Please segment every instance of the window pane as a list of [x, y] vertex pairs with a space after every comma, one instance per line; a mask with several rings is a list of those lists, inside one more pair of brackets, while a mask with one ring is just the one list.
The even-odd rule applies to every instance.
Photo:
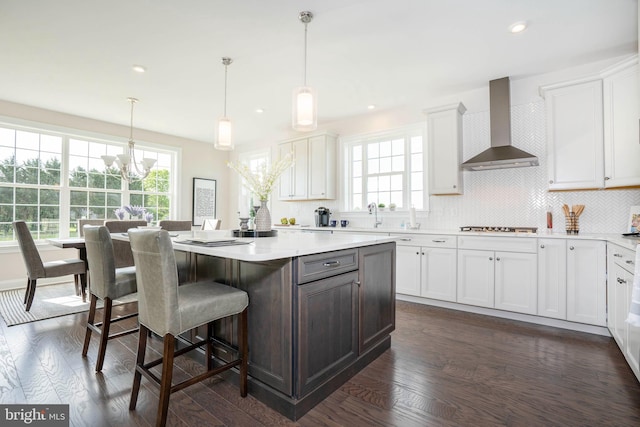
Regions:
[[40, 190], [40, 203], [42, 204], [59, 205], [60, 203], [59, 192], [60, 194], [59, 190], [55, 190], [44, 189]]
[[380, 157], [379, 156], [379, 143], [369, 143], [367, 146], [367, 155], [369, 159], [376, 158]]
[[352, 192], [357, 193], [361, 193], [362, 189], [362, 178], [354, 178], [352, 181]]
[[369, 192], [377, 192], [378, 190], [378, 177], [369, 177], [367, 181], [367, 188]]
[[391, 176], [391, 180], [390, 189], [393, 191], [398, 191], [402, 192], [403, 188], [403, 175], [397, 174], [398, 175], [393, 175]]
[[87, 203], [87, 196], [88, 196], [87, 192], [83, 191], [70, 191], [70, 204], [75, 206], [80, 205], [85, 206]]
[[369, 174], [375, 174], [379, 173], [379, 159], [374, 159], [372, 160], [368, 160], [368, 166], [367, 164]]
[[88, 155], [88, 142], [74, 139], [69, 139], [69, 151], [70, 155], [74, 156], [78, 156], [85, 157]]
[[389, 191], [391, 188], [391, 180], [390, 176], [380, 176], [378, 180], [379, 191]]
[[411, 194], [411, 203], [414, 208], [419, 209], [423, 209], [423, 193], [420, 191], [412, 191]]
[[16, 131], [16, 146], [26, 149], [35, 150], [39, 150], [40, 148], [39, 138], [39, 134], [30, 132], [22, 131]]
[[422, 171], [423, 169], [423, 158], [422, 153], [411, 154], [411, 167], [412, 171]]
[[400, 172], [404, 171], [404, 156], [395, 156], [393, 157], [392, 158], [392, 171], [395, 172]]
[[422, 136], [413, 136], [415, 137], [411, 137], [411, 151], [412, 153], [423, 152], [423, 145]]
[[13, 196], [13, 188], [9, 187], [0, 187], [0, 203], [9, 204], [13, 204], [14, 201]]
[[356, 161], [358, 162], [353, 162], [353, 167], [352, 176], [355, 177], [361, 177], [362, 175], [362, 162], [360, 161]]
[[38, 190], [33, 188], [16, 188], [16, 204], [38, 204]]
[[392, 191], [391, 194], [391, 202], [396, 204], [396, 208], [401, 209], [399, 208], [403, 208], [403, 195], [402, 191]]
[[412, 191], [423, 190], [423, 173], [421, 172], [411, 173], [411, 189]]
[[15, 130], [11, 129], [4, 128], [0, 128], [0, 145], [3, 146], [10, 147], [14, 147], [15, 145]]
[[352, 159], [355, 161], [361, 161], [362, 159], [362, 147], [361, 145], [357, 145], [352, 148]]
[[391, 172], [391, 158], [389, 157], [385, 157], [380, 159], [379, 164], [380, 169], [380, 173], [386, 173]]
[[352, 196], [352, 209], [355, 210], [359, 210], [361, 209], [361, 205], [362, 195], [361, 193], [354, 193]]
[[391, 155], [391, 141], [382, 141], [384, 142], [380, 142], [380, 147], [379, 156], [382, 157], [390, 157]]
[[403, 139], [394, 139], [392, 142], [392, 154], [395, 156], [404, 156], [404, 150], [405, 140]]

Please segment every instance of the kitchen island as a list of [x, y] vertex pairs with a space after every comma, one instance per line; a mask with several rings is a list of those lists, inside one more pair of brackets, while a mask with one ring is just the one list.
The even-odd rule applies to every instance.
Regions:
[[[245, 290], [249, 295], [249, 393], [269, 406], [295, 421], [391, 346], [390, 332], [395, 329], [395, 239], [385, 236], [306, 234], [283, 234], [277, 237], [236, 240], [233, 245], [208, 247], [205, 243], [185, 243], [189, 235], [175, 237], [174, 246], [181, 274], [192, 279], [209, 278]], [[236, 321], [224, 320], [218, 322], [214, 332], [218, 341], [235, 346]], [[225, 360], [226, 350], [222, 346], [215, 355]], [[212, 239], [224, 236], [219, 233], [210, 235]], [[204, 334], [206, 328], [202, 328], [194, 334]]]

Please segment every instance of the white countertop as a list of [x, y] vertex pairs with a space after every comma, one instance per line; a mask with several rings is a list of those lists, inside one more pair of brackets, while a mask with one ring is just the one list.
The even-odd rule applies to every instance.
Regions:
[[[275, 237], [245, 238], [233, 238], [237, 241], [249, 243], [240, 245], [210, 247], [178, 242], [186, 239], [190, 236], [204, 238], [222, 238], [231, 236], [231, 230], [220, 230], [218, 231], [198, 231], [182, 233], [172, 238], [175, 250], [183, 251], [245, 261], [266, 261], [322, 253], [395, 241], [395, 239], [386, 235], [365, 235], [317, 233], [280, 233]], [[129, 240], [126, 235], [112, 234], [114, 239]]]
[[636, 237], [625, 237], [620, 233], [581, 233], [577, 234], [555, 233], [550, 232], [546, 229], [539, 230], [538, 233], [514, 233], [492, 232], [462, 232], [458, 230], [432, 230], [424, 229], [410, 230], [398, 228], [369, 228], [347, 227], [305, 227], [300, 230], [335, 232], [335, 235], [345, 232], [354, 233], [361, 233], [389, 235], [438, 235], [499, 237], [510, 238], [547, 238], [589, 240], [602, 240], [617, 244], [623, 247], [634, 250], [640, 242], [640, 238]]

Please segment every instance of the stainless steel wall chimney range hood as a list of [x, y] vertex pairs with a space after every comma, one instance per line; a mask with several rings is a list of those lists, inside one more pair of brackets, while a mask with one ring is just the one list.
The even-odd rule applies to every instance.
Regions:
[[539, 162], [537, 157], [511, 145], [510, 89], [509, 76], [490, 81], [490, 125], [491, 147], [463, 163], [461, 167], [466, 170], [476, 171], [520, 167], [537, 166]]

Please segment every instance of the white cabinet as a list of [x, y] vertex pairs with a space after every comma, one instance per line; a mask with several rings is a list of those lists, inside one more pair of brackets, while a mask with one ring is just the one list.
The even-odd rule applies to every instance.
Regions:
[[449, 194], [463, 194], [463, 178], [461, 166], [462, 160], [462, 116], [466, 110], [463, 103], [459, 103], [426, 110], [423, 111], [427, 116], [427, 139], [429, 158], [429, 192], [434, 195]]
[[293, 152], [293, 166], [281, 175], [279, 185], [279, 199], [288, 201], [297, 200], [311, 200], [336, 199], [336, 136], [327, 134], [323, 134], [306, 138], [293, 140], [279, 144], [278, 149], [279, 158]]
[[494, 237], [469, 237], [458, 237], [458, 278], [457, 301], [462, 303], [529, 314], [536, 314], [537, 308], [537, 268], [536, 239], [510, 237], [506, 238]]
[[635, 252], [610, 243], [608, 250], [608, 267], [609, 271], [608, 296], [608, 313], [607, 326], [635, 375], [640, 381], [640, 327], [629, 325], [626, 321], [631, 301], [631, 294], [633, 286], [635, 263]]
[[640, 163], [634, 160], [640, 157], [640, 147], [638, 143], [640, 110], [638, 66], [638, 57], [634, 56], [595, 75], [581, 80], [540, 87], [540, 93], [545, 98], [547, 130], [547, 161], [550, 190], [587, 189], [640, 186]]
[[418, 296], [447, 301], [456, 302], [456, 236], [448, 236], [430, 235], [420, 236], [402, 235], [397, 242], [396, 253], [396, 293]]
[[538, 306], [537, 315], [566, 320], [566, 284], [567, 272], [566, 268], [567, 252], [566, 239], [544, 239], [538, 239]]
[[606, 243], [601, 240], [566, 240], [567, 248], [567, 320], [600, 326], [606, 326], [606, 312], [607, 308], [606, 301], [607, 280], [606, 271]]
[[602, 106], [602, 82], [599, 77], [587, 81], [549, 86], [541, 88], [541, 95], [545, 98], [547, 135], [547, 165], [550, 190], [602, 188], [604, 179], [603, 125]]
[[638, 140], [639, 134], [639, 93], [638, 58], [636, 56], [603, 72], [604, 133], [605, 187], [619, 187], [640, 185], [640, 145]]

